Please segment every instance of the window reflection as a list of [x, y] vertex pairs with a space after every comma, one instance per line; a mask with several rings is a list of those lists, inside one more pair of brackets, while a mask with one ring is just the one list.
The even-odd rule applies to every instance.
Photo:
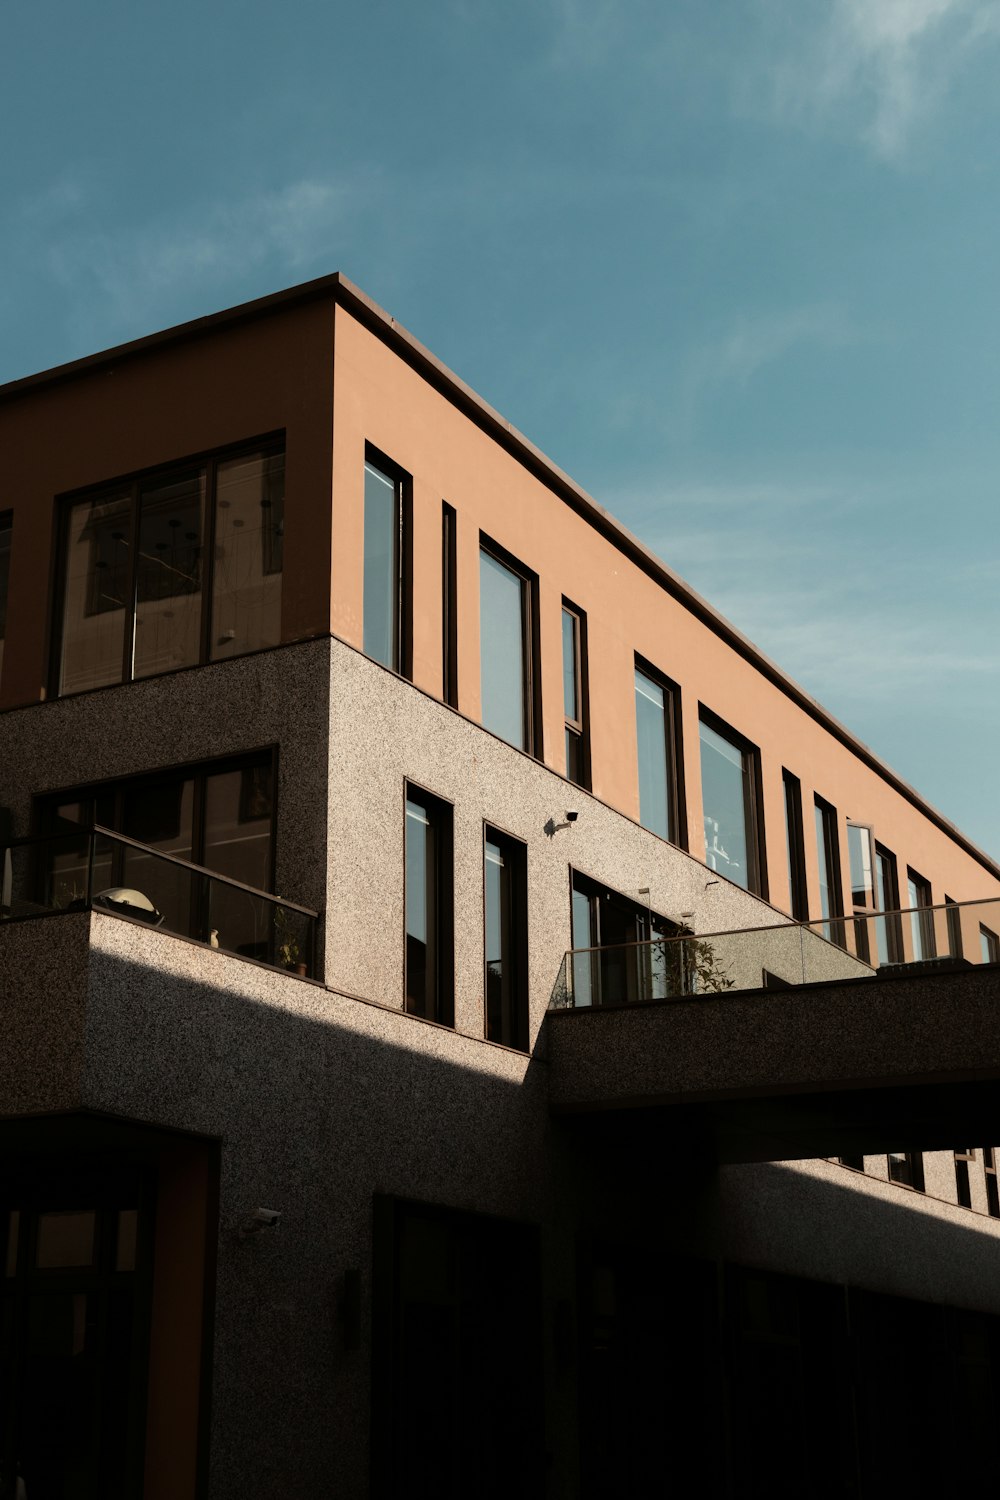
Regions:
[[364, 483], [364, 521], [363, 642], [365, 654], [395, 670], [399, 670], [400, 517], [399, 488], [397, 481], [366, 461]]
[[486, 1034], [489, 1039], [523, 1049], [527, 1047], [527, 924], [524, 846], [504, 835], [487, 830], [485, 849], [485, 944]]
[[635, 689], [640, 823], [664, 839], [675, 840], [672, 786], [672, 733], [670, 691], [637, 669], [635, 673]]
[[702, 786], [707, 866], [745, 889], [757, 890], [757, 866], [750, 753], [703, 721], [700, 725]]
[[481, 675], [481, 709], [483, 726], [513, 745], [524, 750], [531, 750], [530, 735], [528, 666], [528, 581], [484, 550], [480, 553]]
[[406, 1010], [445, 1025], [453, 1025], [452, 973], [451, 808], [427, 794], [411, 788], [406, 803], [405, 855], [406, 865], [405, 909], [406, 937]]
[[[279, 640], [284, 518], [284, 450], [261, 449], [234, 458], [176, 468], [70, 504], [64, 518], [58, 693], [73, 693], [277, 644]], [[215, 524], [215, 556], [211, 571], [203, 566], [210, 525]]]

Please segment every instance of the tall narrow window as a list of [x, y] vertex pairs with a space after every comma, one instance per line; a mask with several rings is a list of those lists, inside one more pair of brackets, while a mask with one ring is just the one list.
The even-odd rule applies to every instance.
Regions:
[[707, 865], [746, 890], [767, 895], [763, 877], [762, 832], [759, 822], [759, 765], [757, 749], [703, 710], [700, 724], [703, 809]]
[[284, 516], [284, 448], [270, 443], [230, 456], [220, 455], [117, 483], [69, 504], [63, 517], [58, 665], [54, 690], [61, 695], [137, 679], [274, 645], [280, 641]]
[[875, 874], [874, 843], [871, 826], [848, 821], [847, 832], [850, 878], [854, 916], [855, 952], [866, 963], [871, 961], [872, 947], [869, 928], [871, 915], [877, 907], [877, 883]]
[[798, 921], [808, 920], [808, 904], [803, 836], [801, 787], [799, 779], [786, 770], [782, 770], [785, 807], [786, 841], [791, 915]]
[[679, 690], [671, 683], [637, 660], [635, 672], [635, 689], [640, 821], [643, 826], [665, 839], [683, 846], [684, 842], [681, 820], [681, 793], [680, 770], [682, 762], [679, 733]]
[[405, 918], [406, 927], [405, 998], [406, 1011], [447, 1026], [454, 1024], [453, 993], [453, 970], [452, 807], [418, 788], [408, 786], [406, 799]]
[[504, 555], [502, 560], [491, 544], [480, 549], [481, 685], [482, 725], [515, 747], [539, 756], [541, 751], [537, 694], [537, 580]]
[[567, 778], [580, 786], [589, 787], [589, 746], [587, 704], [586, 641], [586, 616], [563, 599], [562, 617], [563, 690], [564, 700], [566, 771]]
[[903, 961], [902, 933], [899, 912], [900, 906], [896, 857], [883, 846], [875, 844], [875, 867], [877, 906], [881, 914], [875, 918], [875, 925], [878, 953], [878, 961], [882, 965], [899, 963]]
[[981, 923], [979, 927], [981, 962], [991, 964], [1000, 962], [1000, 936]]
[[3, 661], [6, 626], [7, 603], [12, 530], [12, 512], [0, 513], [0, 678], [2, 678]]
[[486, 1033], [487, 1039], [527, 1051], [528, 1039], [527, 898], [526, 889], [526, 853], [524, 844], [488, 826], [485, 830], [484, 867]]
[[842, 910], [838, 829], [836, 808], [817, 796], [815, 802], [816, 837], [819, 875], [820, 910], [823, 921], [823, 935], [829, 940], [840, 943], [843, 939], [841, 924], [834, 919], [842, 917]]
[[910, 930], [914, 962], [936, 957], [936, 949], [933, 914], [931, 910], [932, 898], [930, 882], [912, 869], [907, 870], [908, 901], [910, 908]]
[[444, 702], [454, 708], [458, 708], [458, 634], [457, 611], [457, 516], [453, 507], [443, 501], [442, 508], [442, 692]]
[[369, 455], [365, 463], [364, 512], [363, 645], [365, 655], [404, 675], [410, 675], [409, 652], [408, 605], [410, 564], [409, 559], [408, 486], [401, 472], [391, 468], [386, 460]]

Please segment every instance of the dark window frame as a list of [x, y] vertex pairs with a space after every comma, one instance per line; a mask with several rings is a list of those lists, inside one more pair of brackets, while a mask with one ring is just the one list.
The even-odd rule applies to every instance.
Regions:
[[[403, 919], [403, 986], [404, 1010], [454, 1030], [454, 803], [407, 778], [403, 790], [404, 844], [403, 876], [404, 880]], [[410, 1005], [408, 967], [407, 897], [407, 867], [408, 807], [410, 803], [417, 805], [433, 819], [437, 840], [435, 880], [435, 937], [438, 954], [437, 969], [438, 984], [433, 1006], [428, 1007], [430, 1014], [417, 1010]]]
[[[575, 951], [575, 898], [579, 896], [587, 902], [590, 933], [597, 941], [585, 946], [593, 950], [604, 950], [603, 954], [594, 953], [583, 968], [573, 970], [574, 995], [579, 981], [589, 986], [589, 1005], [600, 1006], [605, 1003], [605, 992], [617, 983], [624, 988], [618, 999], [608, 998], [606, 1004], [629, 1003], [642, 999], [656, 998], [652, 947], [660, 937], [667, 940], [689, 935], [689, 931], [662, 913], [571, 865], [568, 869], [571, 940]], [[609, 906], [636, 923], [631, 938], [607, 943], [603, 924]], [[686, 945], [678, 945], [677, 951], [681, 993], [694, 992]]]
[[1000, 1183], [998, 1183], [998, 1170], [994, 1146], [984, 1146], [983, 1151], [984, 1171], [987, 1199], [987, 1209], [989, 1216], [1000, 1219]]
[[788, 855], [790, 898], [790, 912], [795, 921], [808, 921], [808, 888], [807, 883], [802, 810], [802, 791], [800, 779], [783, 767], [782, 775], [785, 810], [786, 843]]
[[[683, 733], [680, 686], [646, 658], [635, 652], [633, 678], [633, 701], [635, 693], [635, 673], [644, 676], [662, 690], [664, 697], [664, 731], [667, 762], [667, 802], [669, 827], [666, 842], [685, 851], [689, 849], [685, 783]], [[646, 829], [657, 837], [661, 837], [654, 829]], [[641, 820], [641, 805], [639, 826], [647, 827]]]
[[[914, 961], [926, 961], [937, 957], [937, 949], [933, 910], [933, 894], [931, 882], [912, 867], [907, 866], [907, 887], [911, 928], [911, 936], [919, 932], [922, 951], [918, 958], [914, 947]], [[910, 889], [911, 885], [916, 888], [916, 894], [920, 899], [913, 901]]]
[[[394, 488], [395, 573], [393, 639], [393, 663], [378, 663], [407, 680], [412, 680], [413, 668], [413, 476], [388, 455], [366, 440], [364, 447], [364, 467], [370, 466], [383, 477], [391, 481]], [[362, 651], [367, 655], [364, 649], [364, 603], [362, 598]], [[364, 505], [362, 511], [362, 545], [364, 545]]]
[[[81, 783], [33, 795], [30, 822], [33, 835], [42, 835], [57, 831], [48, 819], [59, 803], [72, 799], [83, 801], [113, 794], [115, 799], [114, 832], [120, 831], [125, 796], [188, 779], [193, 781], [192, 828], [192, 864], [203, 864], [206, 826], [205, 810], [206, 782], [208, 777], [232, 771], [244, 771], [268, 765], [271, 780], [270, 845], [268, 892], [273, 894], [276, 880], [279, 747], [273, 744], [251, 751], [191, 762], [185, 762], [132, 775], [104, 778], [96, 782]], [[243, 792], [241, 787], [241, 814], [243, 805]]]
[[458, 709], [458, 622], [457, 599], [457, 511], [446, 501], [442, 501], [442, 700], [453, 708]]
[[574, 737], [578, 744], [579, 776], [571, 776], [569, 756], [566, 762], [566, 778], [588, 791], [591, 785], [589, 674], [587, 614], [564, 596], [561, 602], [560, 621], [568, 614], [574, 621], [575, 673], [575, 692], [578, 714], [577, 719], [572, 719], [564, 713], [565, 735]]
[[1000, 962], [1000, 936], [984, 924], [979, 923], [979, 932], [981, 947], [985, 947], [989, 956], [981, 958], [981, 962], [991, 964]]
[[875, 875], [877, 897], [880, 868], [880, 861], [884, 862], [884, 872], [887, 877], [884, 881], [886, 901], [880, 906], [879, 915], [882, 919], [887, 951], [883, 959], [880, 953], [880, 964], [896, 964], [903, 961], [904, 955], [901, 924], [897, 858], [894, 853], [876, 840], [875, 845], [876, 870]]
[[[48, 676], [50, 698], [66, 698], [153, 678], [250, 654], [259, 648], [221, 658], [211, 656], [215, 582], [215, 552], [217, 523], [218, 471], [221, 464], [258, 454], [265, 458], [281, 453], [287, 459], [286, 431], [280, 429], [224, 447], [215, 448], [145, 469], [135, 471], [56, 496], [57, 541], [52, 594]], [[135, 678], [133, 659], [140, 565], [138, 541], [141, 523], [140, 492], [160, 482], [202, 468], [205, 473], [205, 512], [201, 554], [201, 612], [198, 661]], [[60, 691], [66, 599], [66, 570], [69, 554], [69, 518], [75, 506], [118, 494], [129, 498], [130, 557], [125, 591], [122, 670], [116, 682], [70, 691]], [[262, 544], [262, 568], [265, 572], [265, 551]], [[284, 570], [271, 567], [271, 574]]]
[[[483, 975], [484, 989], [483, 1012], [483, 1033], [486, 1039], [527, 1053], [529, 1045], [530, 1011], [528, 934], [529, 928], [527, 844], [516, 836], [484, 820], [482, 827], [483, 888], [482, 899], [483, 931]], [[504, 857], [504, 868], [510, 871], [510, 888], [507, 894], [510, 915], [511, 999], [511, 1022], [506, 1035], [501, 1012], [500, 1026], [491, 1030], [490, 993], [487, 952], [488, 901], [486, 876], [487, 866], [487, 846], [495, 843]]]
[[[744, 783], [747, 795], [744, 802], [744, 814], [748, 854], [747, 867], [748, 879], [747, 892], [766, 901], [769, 896], [761, 757], [759, 747], [703, 703], [699, 702], [699, 725], [704, 724], [727, 741], [749, 760], [743, 767]], [[712, 871], [717, 875], [727, 878], [723, 872]], [[702, 801], [702, 813], [704, 819], [704, 795]], [[699, 755], [702, 750], [702, 743], [699, 739]]]
[[971, 1198], [970, 1165], [976, 1158], [975, 1148], [955, 1149], [953, 1153], [956, 1181], [956, 1192], [959, 1205], [970, 1210], [972, 1206]]
[[[526, 731], [527, 745], [511, 745], [538, 760], [543, 760], [543, 729], [541, 691], [539, 576], [481, 530], [479, 540], [480, 558], [483, 553], [520, 580], [523, 586], [521, 596], [521, 623], [524, 678], [522, 685], [522, 714]], [[482, 678], [482, 659], [483, 643], [480, 639], [480, 682]], [[480, 592], [480, 623], [482, 618], [482, 605]]]
[[822, 820], [825, 861], [825, 871], [819, 868], [818, 873], [826, 875], [827, 888], [830, 893], [830, 913], [826, 917], [820, 909], [816, 921], [829, 927], [828, 939], [844, 947], [843, 919], [844, 915], [842, 873], [839, 838], [839, 817], [836, 807], [818, 794], [814, 794], [814, 810], [820, 814]]
[[889, 1181], [921, 1193], [925, 1192], [925, 1182], [922, 1152], [907, 1152], [887, 1153], [887, 1166]]

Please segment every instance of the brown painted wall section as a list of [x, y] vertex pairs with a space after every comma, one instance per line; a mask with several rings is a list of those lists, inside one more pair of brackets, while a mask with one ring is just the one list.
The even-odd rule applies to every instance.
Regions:
[[283, 429], [287, 442], [284, 578], [295, 586], [283, 588], [282, 637], [286, 642], [329, 632], [330, 478], [332, 383], [332, 297], [286, 307], [215, 332], [209, 337], [190, 337], [83, 371], [66, 380], [30, 390], [0, 405], [0, 451], [5, 453], [0, 508], [14, 510], [6, 649], [0, 693], [0, 708], [37, 702], [46, 692], [58, 496]]
[[1000, 892], [1000, 881], [631, 560], [340, 305], [336, 308], [333, 630], [352, 644], [362, 647], [363, 460], [366, 440], [380, 449], [413, 477], [414, 623], [414, 682], [436, 696], [442, 694], [441, 503], [448, 500], [458, 517], [459, 711], [473, 719], [480, 718], [479, 538], [482, 531], [539, 576], [545, 763], [563, 773], [561, 598], [566, 595], [588, 615], [593, 793], [634, 819], [638, 814], [633, 667], [637, 652], [681, 687], [687, 821], [691, 853], [704, 857], [699, 742], [699, 702], [760, 748], [770, 899], [783, 912], [789, 907], [782, 768], [792, 771], [802, 782], [804, 842], [811, 914], [820, 913], [813, 799], [816, 793], [837, 808], [845, 911], [851, 911], [846, 819], [874, 824], [877, 839], [897, 856], [903, 906], [907, 863], [932, 880], [934, 900], [968, 900]]

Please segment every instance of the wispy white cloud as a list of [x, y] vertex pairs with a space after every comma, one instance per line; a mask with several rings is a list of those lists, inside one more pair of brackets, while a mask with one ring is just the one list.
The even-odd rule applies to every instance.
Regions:
[[803, 346], [833, 350], [858, 344], [865, 337], [843, 309], [826, 303], [741, 315], [729, 327], [706, 339], [686, 360], [670, 419], [681, 431], [689, 431], [695, 424], [701, 407], [726, 385], [744, 389], [763, 370]]
[[[817, 30], [803, 26], [800, 0], [791, 0], [791, 8], [781, 7], [793, 42], [768, 63], [776, 101], [782, 111], [815, 118], [843, 117], [880, 159], [897, 163], [907, 152], [918, 126], [940, 106], [966, 64], [984, 44], [1000, 39], [1000, 9], [994, 0], [831, 0]], [[816, 17], [814, 7], [804, 13]]]
[[101, 221], [101, 193], [93, 184], [58, 181], [21, 208], [17, 220], [22, 253], [44, 261], [54, 282], [70, 292], [82, 318], [97, 327], [125, 327], [139, 316], [145, 327], [175, 295], [214, 289], [219, 283], [244, 277], [259, 267], [274, 265], [276, 279], [298, 275], [320, 261], [325, 269], [335, 269], [346, 235], [359, 210], [370, 200], [372, 189], [351, 179], [301, 179], [278, 190], [187, 208], [183, 221], [175, 215], [155, 217], [114, 231], [93, 226]]

